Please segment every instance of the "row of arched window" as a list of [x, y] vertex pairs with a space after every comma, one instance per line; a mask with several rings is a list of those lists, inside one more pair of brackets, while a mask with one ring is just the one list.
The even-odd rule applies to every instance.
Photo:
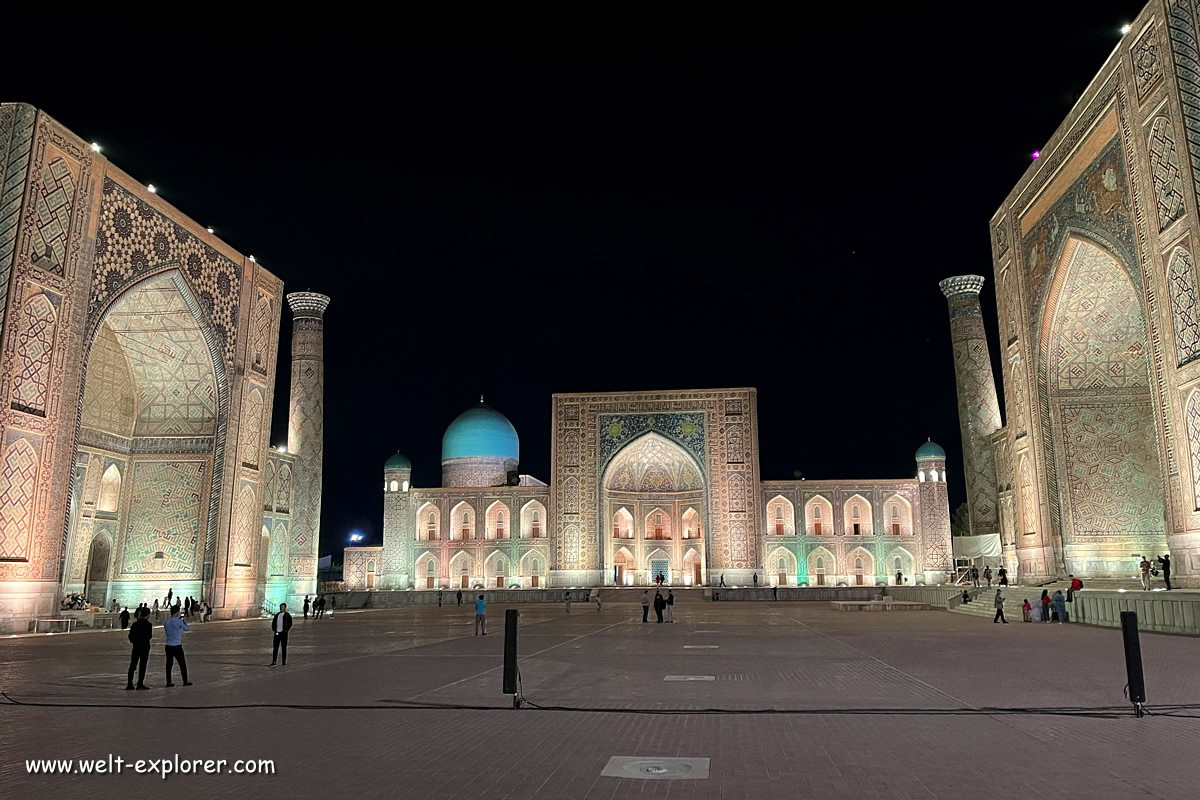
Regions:
[[[848, 535], [873, 535], [876, 531], [872, 504], [860, 495], [855, 495], [845, 502], [843, 509], [843, 534]], [[907, 536], [913, 534], [913, 518], [911, 506], [905, 498], [898, 494], [887, 499], [883, 505], [882, 533], [886, 535]], [[834, 534], [833, 505], [820, 496], [810, 499], [805, 507], [803, 534], [816, 536]], [[786, 536], [795, 534], [794, 508], [791, 502], [782, 496], [777, 496], [767, 503], [766, 526], [768, 535]]]
[[[514, 537], [506, 507], [499, 503], [494, 503], [488, 510], [482, 535], [476, 530], [474, 509], [464, 503], [460, 503], [451, 510], [448, 537], [451, 541], [480, 540], [502, 540]], [[428, 503], [417, 511], [416, 539], [429, 541], [442, 539], [440, 511]], [[541, 538], [545, 537], [544, 508], [536, 501], [531, 501], [522, 511], [522, 529], [515, 534], [520, 538]]]

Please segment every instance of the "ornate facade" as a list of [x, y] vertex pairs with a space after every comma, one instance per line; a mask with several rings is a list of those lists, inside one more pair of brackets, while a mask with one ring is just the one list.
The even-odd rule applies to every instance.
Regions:
[[[1123, 575], [1133, 574], [1142, 555], [1172, 554], [1175, 577], [1182, 585], [1200, 585], [1200, 325], [1195, 258], [1200, 171], [1200, 34], [1195, 0], [1151, 0], [1065, 120], [991, 220], [1007, 425], [992, 436], [1002, 539], [1008, 566], [1026, 579], [1066, 574]], [[960, 413], [967, 413], [968, 398], [960, 395]]]
[[0, 406], [0, 630], [25, 630], [29, 619], [53, 614], [63, 592], [84, 592], [92, 602], [134, 604], [173, 592], [207, 599], [221, 616], [257, 613], [263, 600], [310, 592], [315, 586], [315, 562], [294, 560], [287, 540], [295, 459], [268, 449], [283, 286], [278, 278], [177, 211], [42, 112], [23, 104], [0, 104], [0, 392], [5, 399]]
[[[674, 585], [751, 584], [755, 574], [763, 585], [872, 585], [895, 582], [897, 572], [906, 583], [941, 582], [951, 565], [944, 451], [929, 442], [917, 452], [918, 477], [903, 480], [763, 481], [759, 478], [757, 398], [755, 389], [554, 395], [552, 401], [552, 481], [548, 484], [516, 472], [519, 455], [516, 433], [506, 418], [481, 403], [452, 422], [443, 440], [443, 488], [427, 489], [411, 487], [411, 462], [398, 452], [384, 466], [384, 544], [380, 547], [352, 547], [345, 550], [344, 577], [350, 590], [371, 589], [649, 585], [660, 575]], [[465, 463], [488, 467], [465, 471]]]

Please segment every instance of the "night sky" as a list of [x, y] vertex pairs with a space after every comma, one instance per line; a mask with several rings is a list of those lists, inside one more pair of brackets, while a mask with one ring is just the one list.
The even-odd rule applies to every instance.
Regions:
[[[758, 387], [762, 478], [910, 478], [915, 448], [929, 435], [949, 453], [952, 507], [965, 497], [946, 305], [936, 281], [955, 273], [985, 274], [984, 306], [994, 361], [998, 355], [988, 220], [1120, 39], [1118, 29], [1142, 8], [1136, 1], [990, 5], [986, 21], [907, 7], [887, 15], [848, 6], [783, 49], [659, 52], [625, 49], [411, 50], [369, 41], [326, 47], [299, 37], [253, 44], [175, 41], [159, 60], [117, 58], [96, 39], [98, 69], [126, 74], [119, 82], [78, 71], [51, 73], [38, 40], [5, 60], [30, 68], [0, 78], [0, 99], [33, 103], [85, 139], [98, 141], [114, 163], [282, 278], [288, 290], [311, 289], [332, 296], [326, 327], [326, 427], [322, 554], [339, 551], [353, 529], [382, 542], [382, 463], [397, 447], [412, 459], [415, 486], [439, 485], [441, 432], [482, 394], [512, 421], [521, 436], [521, 471], [549, 480], [551, 393], [751, 386]], [[286, 443], [291, 317], [284, 310], [272, 442]]]

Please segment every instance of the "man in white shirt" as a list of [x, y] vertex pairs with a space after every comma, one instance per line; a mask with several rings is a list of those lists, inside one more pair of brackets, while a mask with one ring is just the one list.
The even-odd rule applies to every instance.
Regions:
[[272, 624], [273, 640], [273, 651], [271, 667], [276, 666], [280, 649], [282, 649], [282, 664], [286, 666], [288, 633], [292, 625], [292, 618], [287, 612], [286, 603], [281, 603], [278, 612], [273, 618]]

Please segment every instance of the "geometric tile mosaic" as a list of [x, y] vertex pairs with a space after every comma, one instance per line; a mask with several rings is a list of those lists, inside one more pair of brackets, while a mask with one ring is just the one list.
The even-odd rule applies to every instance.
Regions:
[[126, 526], [122, 572], [127, 575], [171, 574], [183, 578], [199, 578], [203, 545], [200, 541], [201, 513], [201, 498], [207, 475], [206, 465], [199, 461], [140, 461], [133, 465], [132, 494]]

